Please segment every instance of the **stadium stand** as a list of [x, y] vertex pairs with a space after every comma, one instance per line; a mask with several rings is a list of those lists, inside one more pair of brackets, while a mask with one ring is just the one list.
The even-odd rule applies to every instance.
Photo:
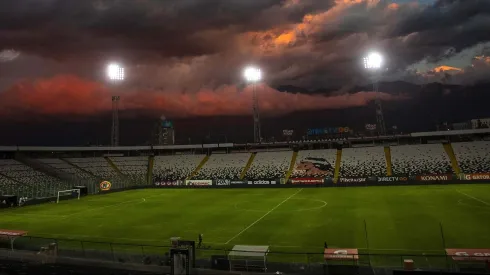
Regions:
[[88, 179], [93, 177], [92, 175], [88, 174], [77, 168], [60, 159], [55, 159], [51, 158], [49, 159], [37, 159], [40, 161], [54, 168], [62, 171], [62, 172], [70, 174], [80, 178]]
[[61, 181], [53, 177], [46, 175], [31, 168], [15, 160], [9, 159], [0, 160], [0, 173], [22, 183], [21, 186], [18, 186], [17, 195], [30, 198], [39, 198], [56, 196], [58, 190], [64, 190], [69, 188], [69, 184]]
[[268, 180], [282, 178], [288, 170], [290, 165], [293, 151], [289, 151], [271, 152], [258, 152], [250, 168], [247, 172], [245, 178], [252, 180]]
[[340, 172], [341, 177], [358, 177], [381, 176], [386, 176], [386, 162], [384, 150], [385, 147], [377, 146], [375, 147], [368, 147], [350, 148], [346, 148], [342, 150], [342, 154]]
[[470, 142], [454, 143], [452, 144], [454, 152], [460, 168], [463, 173], [486, 173], [490, 172], [490, 141], [477, 141], [475, 142]]
[[233, 154], [215, 154], [211, 155], [209, 159], [194, 178], [195, 179], [239, 179], [241, 173], [250, 157], [250, 153], [237, 153]]
[[19, 188], [18, 188], [20, 184], [5, 177], [0, 175], [0, 195], [17, 195]]
[[325, 150], [309, 150], [299, 151], [296, 159], [296, 163], [291, 175], [292, 178], [307, 177], [318, 177], [333, 176], [336, 158], [336, 149], [327, 149]]
[[161, 180], [182, 180], [191, 175], [194, 170], [205, 156], [206, 155], [171, 155], [167, 156], [155, 156], [153, 172], [153, 176]]
[[442, 144], [427, 144], [425, 145], [413, 145], [391, 146], [392, 165], [392, 170], [394, 175], [417, 175], [440, 174], [448, 174], [452, 173], [451, 164], [449, 158], [443, 148]]
[[116, 166], [118, 167], [121, 172], [132, 180], [138, 183], [145, 183], [146, 179], [148, 164], [148, 156], [139, 156], [137, 157], [111, 157], [111, 159]]
[[102, 179], [106, 180], [110, 180], [118, 177], [117, 173], [107, 162], [103, 157], [93, 157], [89, 158], [68, 158], [67, 160], [79, 167], [89, 172]]

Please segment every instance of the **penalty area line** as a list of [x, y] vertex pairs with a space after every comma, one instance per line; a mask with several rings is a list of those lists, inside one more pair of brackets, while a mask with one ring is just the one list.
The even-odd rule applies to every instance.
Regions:
[[488, 206], [490, 206], [490, 203], [487, 202], [482, 200], [470, 195], [463, 192], [459, 190], [455, 190], [459, 193], [468, 197], [484, 204]]
[[266, 213], [248, 226], [230, 239], [224, 244], [228, 244], [233, 240], [239, 236], [261, 220], [272, 212], [280, 206], [302, 191], [304, 189], [302, 188], [296, 192], [281, 202], [271, 209]]

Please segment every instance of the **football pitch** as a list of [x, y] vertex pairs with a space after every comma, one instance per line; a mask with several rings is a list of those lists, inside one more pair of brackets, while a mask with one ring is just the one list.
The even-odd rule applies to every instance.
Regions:
[[324, 242], [331, 248], [358, 248], [361, 253], [422, 255], [436, 254], [444, 255], [444, 248], [490, 248], [490, 185], [476, 184], [466, 185], [400, 186], [344, 188], [257, 188], [211, 189], [144, 189], [84, 197], [80, 199], [24, 207], [0, 212], [0, 229], [26, 230], [29, 236], [115, 243], [170, 246], [170, 237], [179, 237], [196, 241], [199, 233], [203, 234], [203, 244], [210, 249], [229, 249], [236, 245], [270, 245], [271, 252], [306, 253], [322, 253]]

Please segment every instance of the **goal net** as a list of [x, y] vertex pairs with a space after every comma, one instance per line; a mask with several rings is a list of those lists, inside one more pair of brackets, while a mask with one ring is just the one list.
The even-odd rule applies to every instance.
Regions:
[[80, 189], [69, 189], [71, 190], [66, 190], [58, 191], [57, 196], [56, 204], [57, 203], [59, 203], [61, 197], [62, 198], [77, 198], [79, 201], [80, 197]]

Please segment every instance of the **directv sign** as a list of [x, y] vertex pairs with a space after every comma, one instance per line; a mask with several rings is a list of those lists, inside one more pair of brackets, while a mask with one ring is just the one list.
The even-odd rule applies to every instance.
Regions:
[[330, 127], [326, 128], [322, 128], [308, 129], [307, 135], [320, 135], [331, 134], [346, 133], [350, 132], [350, 131], [349, 127]]
[[162, 127], [165, 128], [173, 128], [173, 122], [171, 121], [165, 120], [163, 121], [162, 122]]

